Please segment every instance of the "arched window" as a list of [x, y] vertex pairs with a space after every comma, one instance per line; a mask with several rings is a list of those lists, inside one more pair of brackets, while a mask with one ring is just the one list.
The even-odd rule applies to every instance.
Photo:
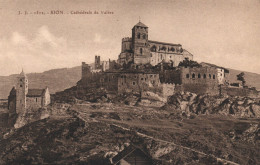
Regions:
[[213, 75], [213, 79], [215, 79], [215, 75]]
[[193, 72], [192, 76], [193, 80], [195, 78], [195, 74]]
[[142, 48], [140, 48], [140, 54], [144, 53], [143, 52]]
[[143, 38], [144, 39], [146, 39], [146, 35], [144, 33]]
[[198, 78], [201, 78], [201, 76], [202, 75], [198, 74]]
[[186, 78], [189, 78], [189, 74], [186, 74]]
[[154, 44], [151, 48], [152, 53], [153, 52], [156, 52], [156, 48], [157, 49], [155, 45]]
[[138, 33], [137, 38], [140, 39], [140, 33]]
[[203, 78], [206, 79], [206, 74], [205, 75], [204, 73]]
[[211, 74], [209, 74], [209, 78], [211, 79]]
[[175, 49], [174, 46], [173, 48], [172, 46], [171, 51], [173, 51], [174, 53]]

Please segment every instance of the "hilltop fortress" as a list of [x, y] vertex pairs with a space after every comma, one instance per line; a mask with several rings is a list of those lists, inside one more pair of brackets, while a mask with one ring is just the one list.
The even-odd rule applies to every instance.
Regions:
[[132, 29], [132, 37], [122, 38], [121, 52], [119, 55], [117, 60], [101, 61], [100, 56], [95, 56], [95, 63], [91, 65], [82, 62], [82, 78], [78, 83], [78, 89], [84, 93], [93, 92], [97, 89], [106, 93], [113, 94], [126, 94], [126, 93], [143, 95], [151, 92], [155, 94], [166, 98], [176, 92], [190, 92], [198, 94], [221, 95], [247, 96], [254, 97], [258, 97], [258, 92], [252, 89], [239, 87], [231, 87], [228, 79], [229, 75], [229, 70], [212, 64], [204, 63], [199, 64], [193, 60], [193, 55], [183, 48], [181, 44], [174, 44], [148, 40], [148, 27], [139, 21]]

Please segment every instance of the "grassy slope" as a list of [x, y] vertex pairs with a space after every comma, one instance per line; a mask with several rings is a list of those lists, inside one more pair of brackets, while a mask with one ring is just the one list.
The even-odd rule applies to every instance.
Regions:
[[[256, 89], [260, 91], [260, 75], [255, 73], [248, 72], [244, 72], [245, 74], [245, 78], [247, 85], [254, 87], [258, 88]], [[237, 79], [236, 75], [237, 75], [242, 72], [242, 71], [231, 69], [229, 69], [230, 73], [230, 77], [229, 77], [231, 82], [237, 81]]]

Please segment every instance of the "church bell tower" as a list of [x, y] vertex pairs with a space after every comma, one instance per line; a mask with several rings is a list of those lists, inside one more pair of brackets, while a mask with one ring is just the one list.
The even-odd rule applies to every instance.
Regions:
[[28, 93], [28, 79], [25, 73], [24, 74], [23, 70], [17, 78], [16, 89], [16, 113], [20, 113], [25, 111], [26, 107], [26, 96]]
[[134, 63], [139, 64], [145, 64], [149, 62], [149, 54], [148, 37], [148, 27], [142, 23], [140, 22], [139, 21], [132, 29], [132, 44], [134, 55]]

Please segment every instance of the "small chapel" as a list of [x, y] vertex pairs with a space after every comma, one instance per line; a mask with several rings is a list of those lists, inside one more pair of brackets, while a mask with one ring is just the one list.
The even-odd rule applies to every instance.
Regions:
[[48, 87], [46, 87], [43, 89], [30, 89], [28, 85], [29, 84], [28, 79], [26, 74], [22, 71], [18, 76], [17, 78], [15, 87], [12, 88], [8, 97], [8, 108], [11, 113], [17, 113], [17, 114], [25, 112], [26, 109], [35, 109], [42, 108], [50, 104], [50, 95]]

